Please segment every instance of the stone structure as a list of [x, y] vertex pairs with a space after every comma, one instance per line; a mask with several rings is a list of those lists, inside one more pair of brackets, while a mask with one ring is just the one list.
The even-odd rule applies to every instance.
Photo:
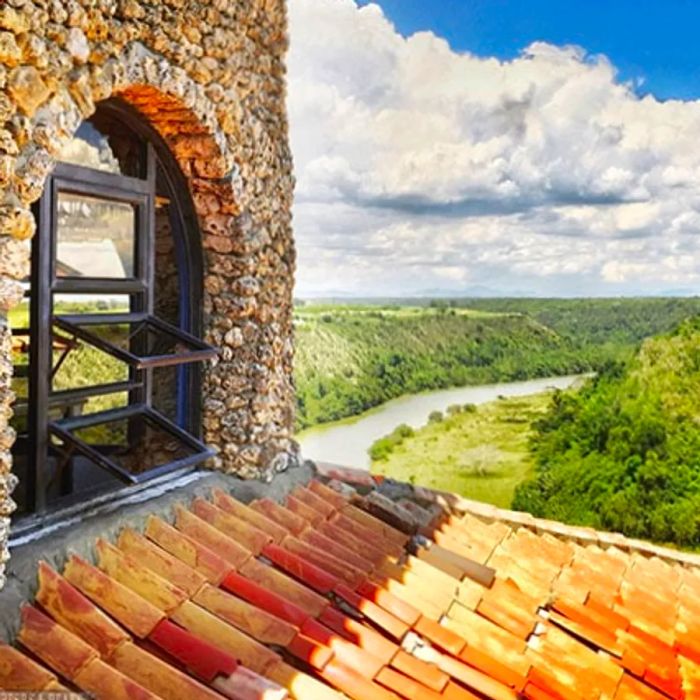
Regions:
[[204, 302], [206, 340], [220, 349], [218, 359], [205, 371], [203, 405], [203, 429], [206, 442], [219, 448], [213, 467], [245, 477], [264, 477], [285, 468], [296, 456], [291, 434], [293, 419], [291, 287], [295, 262], [290, 223], [293, 182], [285, 108], [286, 17], [284, 0], [3, 0], [0, 4], [0, 543], [7, 540], [14, 482], [10, 452], [14, 436], [8, 424], [12, 404], [10, 340], [6, 313], [23, 297], [20, 282], [28, 270], [28, 240], [35, 230], [30, 205], [38, 199], [58, 153], [99, 101], [118, 95], [139, 110], [166, 139], [188, 180], [199, 219], [205, 253]]

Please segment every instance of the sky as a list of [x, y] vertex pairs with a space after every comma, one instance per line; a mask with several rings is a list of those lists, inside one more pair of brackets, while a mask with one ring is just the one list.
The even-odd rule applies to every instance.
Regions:
[[291, 142], [297, 179], [294, 224], [298, 253], [297, 296], [525, 295], [538, 296], [599, 296], [700, 293], [700, 74], [700, 44], [694, 36], [700, 23], [700, 3], [673, 1], [558, 2], [541, 0], [382, 0], [380, 4], [353, 0], [289, 0], [290, 26], [288, 97]]

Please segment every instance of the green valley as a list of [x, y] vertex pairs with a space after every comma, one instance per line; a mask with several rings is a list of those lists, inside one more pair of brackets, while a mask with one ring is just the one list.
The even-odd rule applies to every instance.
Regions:
[[298, 405], [297, 424], [300, 429], [354, 415], [401, 395], [435, 389], [585, 372], [597, 367], [600, 360], [594, 348], [583, 348], [529, 316], [518, 313], [406, 306], [332, 305], [298, 306], [295, 316], [297, 346], [295, 372]]

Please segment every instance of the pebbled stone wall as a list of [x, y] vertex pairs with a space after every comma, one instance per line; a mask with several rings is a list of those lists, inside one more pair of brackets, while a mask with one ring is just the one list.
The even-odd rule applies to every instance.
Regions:
[[[117, 95], [135, 106], [165, 137], [187, 177], [199, 219], [205, 253], [205, 339], [220, 348], [219, 356], [206, 371], [202, 404], [205, 440], [220, 449], [212, 467], [244, 477], [268, 477], [297, 460], [293, 439], [292, 330], [291, 299], [295, 258], [291, 229], [292, 165], [288, 144], [285, 99], [286, 10], [284, 0], [0, 0], [0, 545], [7, 540], [15, 479], [11, 472], [11, 363], [7, 311], [22, 299], [20, 281], [28, 271], [27, 241], [36, 228], [30, 207], [39, 197], [60, 150], [99, 101]], [[0, 547], [0, 557], [4, 563], [8, 554]]]

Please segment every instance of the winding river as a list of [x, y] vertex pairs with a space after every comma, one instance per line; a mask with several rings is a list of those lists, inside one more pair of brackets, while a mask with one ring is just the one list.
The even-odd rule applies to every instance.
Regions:
[[570, 387], [579, 379], [581, 375], [572, 375], [516, 382], [453, 388], [400, 397], [352, 418], [325, 424], [303, 431], [297, 435], [304, 458], [367, 469], [371, 466], [368, 449], [376, 440], [390, 433], [400, 424], [404, 423], [416, 428], [426, 425], [431, 411], [445, 411], [450, 404], [483, 403], [495, 400], [500, 396], [509, 397], [523, 396], [555, 388], [562, 389]]

